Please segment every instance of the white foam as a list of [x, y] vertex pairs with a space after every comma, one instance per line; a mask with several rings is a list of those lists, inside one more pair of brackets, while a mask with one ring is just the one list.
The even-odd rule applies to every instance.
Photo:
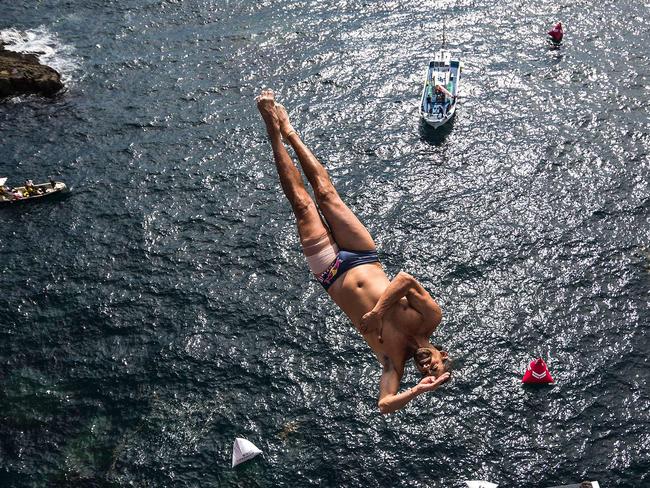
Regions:
[[11, 29], [0, 30], [0, 41], [4, 44], [4, 49], [22, 53], [35, 54], [41, 63], [53, 68], [61, 74], [63, 83], [69, 86], [74, 78], [74, 76], [79, 69], [79, 60], [74, 54], [75, 50], [73, 46], [63, 43], [56, 34], [51, 32], [46, 27], [42, 26], [37, 28], [24, 31], [20, 31], [10, 28]]

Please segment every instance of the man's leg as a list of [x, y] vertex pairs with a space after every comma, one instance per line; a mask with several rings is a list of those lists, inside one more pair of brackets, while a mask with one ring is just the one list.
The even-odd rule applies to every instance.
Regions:
[[360, 251], [375, 249], [375, 244], [370, 234], [365, 227], [341, 199], [332, 183], [326, 170], [302, 141], [291, 125], [285, 108], [277, 103], [276, 108], [282, 135], [291, 145], [298, 156], [300, 164], [314, 191], [318, 206], [331, 230], [334, 238], [339, 247], [344, 249]]
[[321, 217], [313, 200], [305, 188], [299, 171], [293, 162], [282, 142], [279, 119], [276, 113], [273, 90], [264, 90], [256, 99], [258, 108], [265, 122], [268, 135], [271, 141], [275, 164], [283, 191], [290, 203], [295, 216], [299, 234], [303, 247], [311, 245], [329, 231], [323, 223]]

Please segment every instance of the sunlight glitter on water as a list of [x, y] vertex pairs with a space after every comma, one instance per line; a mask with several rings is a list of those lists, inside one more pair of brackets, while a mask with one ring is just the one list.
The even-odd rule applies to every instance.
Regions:
[[[69, 481], [167, 486], [460, 486], [463, 479], [488, 478], [506, 485], [552, 486], [594, 475], [609, 486], [636, 487], [647, 481], [647, 455], [626, 439], [646, 439], [648, 403], [644, 341], [648, 277], [648, 179], [647, 30], [637, 15], [609, 19], [613, 8], [639, 10], [635, 5], [478, 2], [474, 1], [370, 4], [358, 2], [125, 2], [118, 4], [70, 2], [56, 5], [56, 25], [47, 28], [84, 58], [85, 77], [74, 93], [45, 105], [32, 100], [0, 110], [7, 172], [16, 177], [55, 169], [76, 182], [75, 191], [66, 201], [6, 214], [7, 227], [25, 231], [0, 237], [7, 293], [0, 294], [0, 306], [16, 314], [2, 330], [3, 437], [8, 460], [25, 453], [11, 473], [31, 486], [49, 482], [63, 470]], [[376, 412], [380, 366], [351, 325], [310, 276], [272, 162], [272, 155], [252, 98], [263, 85], [275, 87], [302, 137], [327, 166], [344, 200], [370, 228], [389, 276], [402, 269], [413, 273], [441, 304], [445, 318], [433, 340], [447, 347], [456, 362], [453, 381], [434, 395], [421, 397], [397, 416], [382, 417]], [[424, 66], [442, 38], [435, 22], [446, 17], [447, 42], [466, 62], [458, 113], [446, 132], [432, 133], [420, 127], [417, 110]], [[521, 388], [521, 373], [533, 355], [545, 355], [558, 384], [542, 391]], [[236, 471], [228, 467], [233, 436], [253, 438], [266, 455]], [[561, 15], [569, 30], [563, 49], [549, 52], [544, 43], [545, 27]], [[24, 9], [11, 3], [4, 14], [15, 26], [28, 24]], [[44, 2], [30, 13], [42, 25], [55, 7]], [[403, 388], [419, 379], [409, 363]], [[91, 16], [97, 29], [81, 28], [79, 20]], [[619, 71], [619, 59], [636, 61]], [[43, 436], [53, 449], [41, 450]], [[48, 430], [35, 434], [34, 422]]]

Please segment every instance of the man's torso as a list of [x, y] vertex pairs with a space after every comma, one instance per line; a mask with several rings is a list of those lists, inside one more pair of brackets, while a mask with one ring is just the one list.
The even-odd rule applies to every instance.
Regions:
[[[387, 357], [397, 366], [402, 365], [410, 357], [415, 349], [416, 338], [424, 336], [428, 339], [437, 324], [424, 324], [422, 315], [410, 306], [406, 298], [402, 298], [387, 311], [383, 318], [382, 342], [379, 341], [378, 330], [370, 331], [362, 336], [373, 350], [382, 365]], [[362, 316], [372, 310], [390, 283], [380, 263], [372, 263], [350, 269], [329, 288], [328, 292], [337, 305], [345, 312], [358, 331]]]

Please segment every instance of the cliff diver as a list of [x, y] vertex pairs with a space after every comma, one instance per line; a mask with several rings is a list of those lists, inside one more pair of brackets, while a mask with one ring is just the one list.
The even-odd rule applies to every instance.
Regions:
[[[263, 90], [256, 100], [258, 109], [265, 123], [273, 153], [275, 165], [282, 189], [293, 211], [303, 252], [312, 273], [333, 300], [347, 316], [375, 354], [383, 369], [380, 377], [378, 407], [382, 414], [395, 412], [419, 395], [434, 390], [450, 379], [451, 361], [446, 351], [430, 343], [429, 338], [441, 322], [442, 313], [438, 304], [415, 278], [404, 272], [398, 273], [392, 281], [388, 279], [379, 261], [375, 242], [366, 228], [340, 197], [325, 168], [307, 147], [291, 124], [286, 109], [275, 101], [273, 90]], [[424, 376], [415, 386], [399, 392], [406, 362], [413, 360], [415, 367]], [[304, 184], [300, 172], [283, 144], [283, 140], [293, 148], [303, 171], [313, 190], [315, 200], [311, 197]]]

